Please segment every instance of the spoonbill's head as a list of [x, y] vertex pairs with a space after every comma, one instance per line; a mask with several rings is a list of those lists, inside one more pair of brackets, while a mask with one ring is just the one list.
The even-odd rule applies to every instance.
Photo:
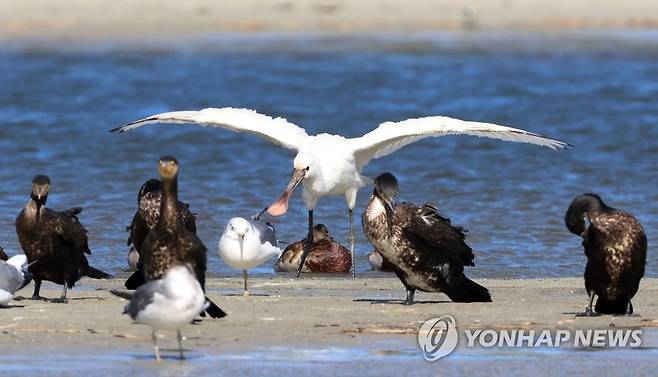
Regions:
[[32, 183], [32, 187], [31, 198], [35, 201], [37, 209], [36, 210], [36, 220], [38, 224], [40, 215], [40, 210], [43, 205], [45, 205], [49, 191], [49, 188], [51, 183], [50, 178], [44, 175], [38, 175], [33, 178]]
[[249, 221], [243, 218], [239, 217], [235, 217], [230, 219], [225, 229], [224, 236], [237, 240], [244, 240], [247, 234], [253, 231], [253, 227]]
[[164, 156], [160, 158], [159, 163], [158, 170], [162, 179], [172, 179], [176, 177], [178, 173], [179, 168], [177, 160], [171, 156]]
[[312, 179], [318, 171], [315, 158], [309, 154], [303, 153], [298, 153], [294, 159], [293, 164], [294, 170], [290, 181], [279, 199], [269, 206], [267, 210], [270, 215], [275, 216], [279, 216], [285, 214], [288, 208], [288, 203], [291, 196], [296, 187], [305, 179]]
[[373, 196], [378, 197], [384, 204], [388, 210], [393, 211], [395, 207], [395, 199], [398, 194], [398, 182], [395, 176], [390, 173], [386, 172], [381, 174], [375, 179]]

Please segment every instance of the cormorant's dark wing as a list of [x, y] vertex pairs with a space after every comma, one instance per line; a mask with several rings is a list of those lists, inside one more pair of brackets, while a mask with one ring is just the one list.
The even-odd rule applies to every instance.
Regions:
[[435, 205], [427, 203], [420, 207], [416, 207], [412, 205], [403, 203], [397, 207], [404, 206], [400, 212], [396, 206], [396, 212], [406, 213], [408, 217], [404, 223], [404, 230], [415, 238], [423, 242], [434, 249], [439, 249], [445, 252], [449, 251], [457, 255], [464, 265], [474, 266], [474, 255], [471, 248], [464, 241], [466, 236], [464, 228], [452, 226], [450, 220], [440, 215]]
[[75, 207], [64, 211], [58, 212], [47, 210], [50, 214], [49, 218], [53, 232], [67, 243], [73, 245], [78, 251], [90, 254], [92, 253], [88, 246], [88, 242], [87, 231], [79, 221], [77, 216], [83, 209], [79, 207]]
[[126, 228], [129, 230], [129, 236], [127, 242], [128, 247], [132, 244], [135, 248], [141, 255], [142, 244], [146, 238], [150, 230], [146, 221], [139, 210], [135, 214], [132, 221], [130, 226]]
[[178, 203], [181, 219], [186, 228], [192, 233], [196, 234], [196, 214], [191, 212], [189, 208], [189, 204], [179, 201]]

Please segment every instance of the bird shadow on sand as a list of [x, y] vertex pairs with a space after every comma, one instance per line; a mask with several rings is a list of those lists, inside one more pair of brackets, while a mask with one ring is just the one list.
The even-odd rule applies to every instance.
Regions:
[[245, 296], [241, 293], [232, 293], [228, 294], [223, 294], [223, 296], [228, 297], [270, 297], [272, 296], [268, 294], [256, 293], [250, 293], [249, 295]]
[[596, 313], [593, 315], [584, 315], [584, 312], [563, 312], [560, 314], [567, 315], [571, 315], [575, 317], [576, 318], [587, 318], [608, 317], [624, 317], [637, 318], [641, 318], [641, 315], [636, 313], [630, 315], [620, 314], [606, 314]]
[[92, 300], [96, 300], [103, 301], [109, 299], [106, 297], [99, 297], [94, 296], [90, 297], [82, 297], [70, 298], [67, 300], [72, 301], [81, 301]]
[[0, 305], [0, 310], [6, 309], [17, 308], [23, 308], [26, 306], [22, 305]]
[[353, 302], [366, 302], [372, 304], [394, 304], [408, 306], [412, 306], [418, 304], [431, 304], [448, 303], [452, 303], [452, 301], [442, 300], [434, 300], [418, 301], [414, 301], [414, 305], [406, 305], [404, 300], [396, 299], [354, 299]]

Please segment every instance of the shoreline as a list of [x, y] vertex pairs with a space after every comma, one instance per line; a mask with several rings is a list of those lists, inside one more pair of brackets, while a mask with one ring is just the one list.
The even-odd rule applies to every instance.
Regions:
[[510, 31], [551, 32], [602, 29], [631, 29], [642, 30], [658, 28], [658, 3], [646, 0], [624, 3], [608, 0], [597, 2], [595, 9], [588, 0], [574, 0], [560, 5], [544, 0], [518, 2], [513, 0], [457, 3], [449, 0], [413, 0], [402, 3], [391, 0], [367, 0], [356, 2], [347, 2], [339, 0], [284, 0], [264, 2], [256, 0], [212, 2], [201, 0], [174, 2], [163, 0], [121, 1], [95, 0], [72, 0], [64, 2], [53, 2], [42, 0], [9, 0], [0, 4], [0, 41], [42, 39], [54, 41], [90, 41], [112, 39], [141, 40], [145, 39], [198, 38], [212, 33], [323, 32], [344, 34], [393, 32], [408, 33], [431, 31], [464, 32]]
[[[454, 316], [460, 329], [505, 329], [658, 328], [658, 278], [642, 279], [639, 291], [633, 301], [637, 316], [626, 317], [604, 316], [577, 319], [574, 314], [583, 310], [587, 299], [581, 278], [505, 280], [495, 279], [475, 279], [492, 291], [493, 303], [452, 304], [444, 294], [417, 292], [415, 305], [409, 306], [399, 304], [405, 297], [404, 289], [396, 277], [359, 278], [316, 276], [308, 276], [299, 280], [279, 276], [250, 278], [252, 297], [241, 296], [241, 278], [210, 278], [207, 282], [208, 296], [230, 315], [222, 320], [203, 320], [200, 325], [189, 326], [184, 331], [194, 349], [202, 348], [209, 352], [248, 350], [255, 346], [305, 345], [322, 346], [352, 346], [359, 343], [363, 336], [376, 335], [383, 338], [415, 339], [418, 329], [427, 319], [447, 314]], [[129, 318], [120, 314], [126, 302], [110, 294], [109, 289], [122, 289], [122, 278], [103, 281], [84, 278], [68, 295], [69, 304], [24, 300], [11, 302], [16, 307], [0, 308], [0, 346], [12, 344], [15, 351], [36, 346], [65, 348], [86, 347], [135, 347], [144, 351], [149, 351], [150, 332], [146, 326], [133, 324]], [[42, 296], [52, 298], [60, 296], [61, 288], [44, 281]], [[230, 346], [215, 343], [219, 339], [231, 339]], [[29, 295], [33, 285], [29, 285], [18, 294]], [[164, 332], [167, 340], [175, 339], [168, 332]]]

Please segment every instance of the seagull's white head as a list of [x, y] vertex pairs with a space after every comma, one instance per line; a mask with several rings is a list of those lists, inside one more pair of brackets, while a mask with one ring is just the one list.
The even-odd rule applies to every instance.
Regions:
[[312, 155], [305, 153], [298, 153], [293, 161], [293, 173], [290, 181], [287, 187], [278, 200], [268, 207], [267, 212], [273, 216], [279, 216], [285, 214], [288, 208], [288, 202], [295, 188], [305, 179], [312, 179], [318, 172], [316, 159]]
[[230, 219], [227, 225], [225, 230], [224, 235], [232, 239], [239, 240], [244, 240], [247, 234], [248, 234], [254, 230], [250, 222], [242, 217], [235, 217]]
[[28, 262], [28, 261], [27, 257], [23, 254], [19, 254], [12, 257], [8, 259], [6, 263], [13, 266], [14, 267], [21, 272], [26, 269]]

